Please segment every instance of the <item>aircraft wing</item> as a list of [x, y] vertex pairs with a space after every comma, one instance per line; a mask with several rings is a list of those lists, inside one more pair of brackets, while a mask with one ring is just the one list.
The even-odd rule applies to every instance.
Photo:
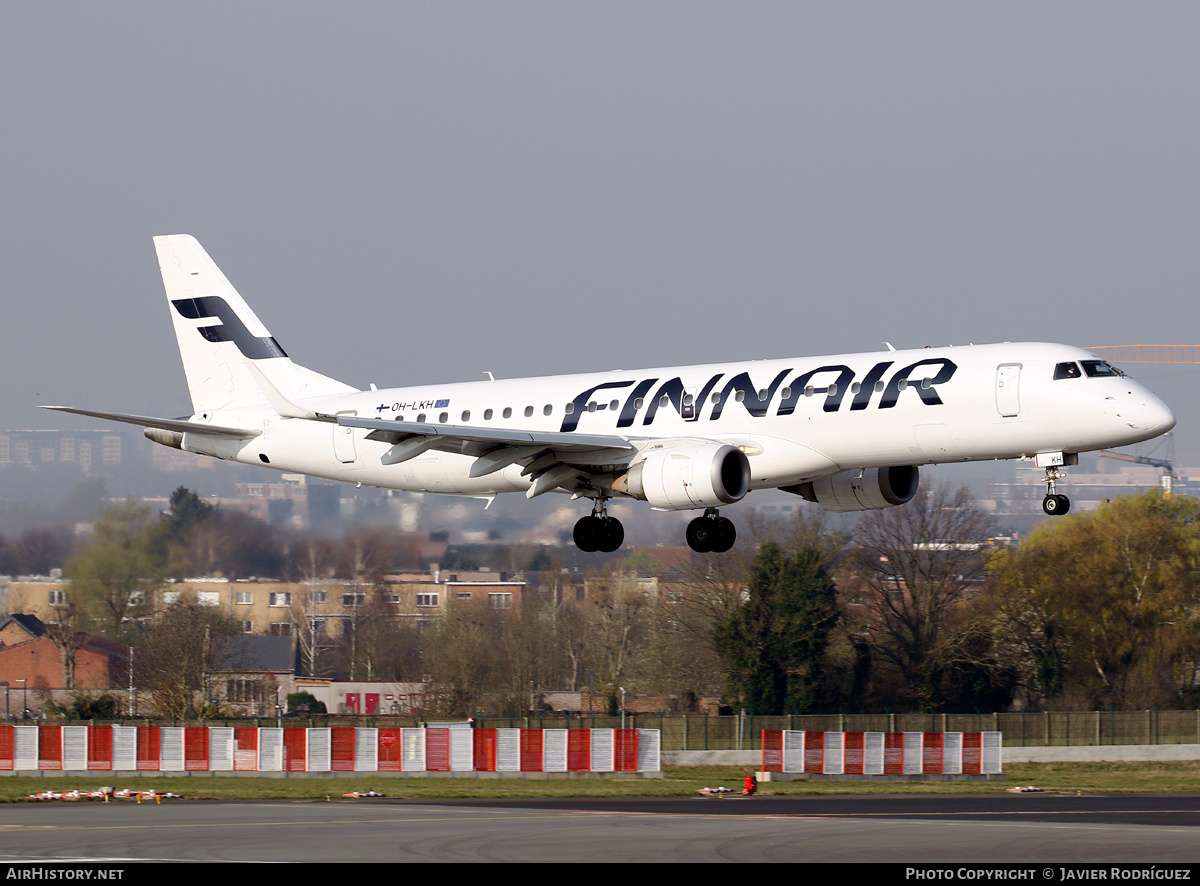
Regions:
[[524, 463], [522, 474], [531, 478], [532, 484], [526, 495], [531, 498], [559, 487], [570, 489], [580, 477], [589, 473], [587, 466], [626, 463], [637, 450], [634, 444], [621, 436], [533, 431], [473, 426], [409, 422], [338, 415], [334, 417], [340, 426], [370, 430], [366, 438], [393, 444], [381, 459], [383, 464], [398, 464], [432, 448], [476, 457], [468, 475], [474, 479], [515, 464]]
[[335, 417], [339, 425], [372, 430], [367, 439], [395, 442], [405, 437], [415, 436], [432, 436], [484, 443], [515, 445], [539, 444], [557, 449], [582, 451], [608, 447], [630, 452], [637, 447], [621, 436], [554, 432], [538, 432], [476, 426], [407, 422], [339, 415]]
[[192, 421], [96, 411], [62, 406], [41, 406], [41, 408], [103, 419], [182, 433], [196, 433], [249, 439], [261, 435], [263, 431], [256, 429], [246, 429], [206, 424]]

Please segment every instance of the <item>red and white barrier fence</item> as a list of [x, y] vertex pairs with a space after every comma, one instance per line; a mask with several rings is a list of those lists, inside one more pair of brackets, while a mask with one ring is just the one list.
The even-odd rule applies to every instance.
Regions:
[[29, 770], [109, 771], [416, 772], [491, 771], [502, 772], [643, 772], [660, 770], [660, 730], [651, 729], [400, 728], [352, 727], [308, 728], [0, 725], [0, 771]]
[[762, 734], [763, 771], [784, 773], [868, 775], [997, 774], [1002, 772], [1002, 732], [834, 732], [775, 730], [764, 730]]

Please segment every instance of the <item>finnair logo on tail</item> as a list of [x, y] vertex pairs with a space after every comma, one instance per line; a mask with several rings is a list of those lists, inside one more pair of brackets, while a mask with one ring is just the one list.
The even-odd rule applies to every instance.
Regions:
[[219, 321], [218, 324], [201, 326], [196, 329], [209, 342], [233, 342], [247, 359], [258, 359], [288, 356], [273, 337], [257, 337], [252, 334], [235, 312], [223, 298], [215, 296], [173, 300], [172, 305], [184, 318], [192, 320], [212, 318]]

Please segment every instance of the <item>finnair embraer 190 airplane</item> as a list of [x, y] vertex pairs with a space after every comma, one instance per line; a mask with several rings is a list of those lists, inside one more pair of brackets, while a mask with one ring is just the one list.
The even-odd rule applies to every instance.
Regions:
[[695, 551], [727, 552], [735, 541], [735, 527], [718, 508], [739, 501], [752, 489], [779, 488], [838, 512], [901, 506], [915, 496], [921, 464], [1032, 457], [1046, 472], [1045, 513], [1066, 513], [1070, 501], [1054, 491], [1061, 467], [1077, 463], [1077, 453], [1145, 441], [1173, 428], [1175, 416], [1153, 393], [1094, 355], [1075, 347], [1046, 343], [1010, 343], [761, 361], [362, 391], [295, 364], [193, 237], [173, 234], [154, 241], [194, 409], [189, 419], [166, 419], [62, 407], [48, 408], [143, 426], [147, 437], [163, 445], [224, 459], [382, 488], [490, 498], [502, 492], [523, 492], [530, 498], [555, 490], [591, 500], [593, 509], [574, 526], [574, 542], [584, 551], [614, 551], [623, 543], [623, 527], [605, 508], [612, 497], [640, 498], [658, 510], [703, 510], [687, 527], [687, 542]]

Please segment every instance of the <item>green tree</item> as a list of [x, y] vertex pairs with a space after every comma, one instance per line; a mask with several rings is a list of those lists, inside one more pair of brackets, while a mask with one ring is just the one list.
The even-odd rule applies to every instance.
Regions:
[[746, 709], [757, 714], [805, 713], [816, 708], [826, 648], [832, 630], [838, 618], [835, 585], [823, 566], [821, 553], [813, 547], [802, 547], [788, 556], [778, 543], [770, 542], [763, 545], [754, 559], [743, 601], [727, 618], [716, 621], [713, 628], [713, 641], [725, 665], [727, 692], [731, 700], [739, 699]]
[[165, 574], [165, 566], [155, 543], [155, 527], [149, 508], [129, 498], [107, 511], [94, 525], [91, 541], [81, 552], [67, 562], [65, 573], [71, 584], [71, 598], [75, 605], [92, 614], [101, 633], [113, 639], [123, 637], [128, 620], [146, 615]]
[[1015, 666], [1031, 695], [1060, 699], [1067, 705], [1133, 707], [1188, 704], [1195, 701], [1194, 663], [1200, 656], [1200, 501], [1186, 497], [1164, 498], [1155, 492], [1140, 496], [1119, 498], [1095, 511], [1041, 524], [1018, 549], [997, 554], [990, 565], [993, 581], [990, 593], [998, 635], [1009, 645]]

